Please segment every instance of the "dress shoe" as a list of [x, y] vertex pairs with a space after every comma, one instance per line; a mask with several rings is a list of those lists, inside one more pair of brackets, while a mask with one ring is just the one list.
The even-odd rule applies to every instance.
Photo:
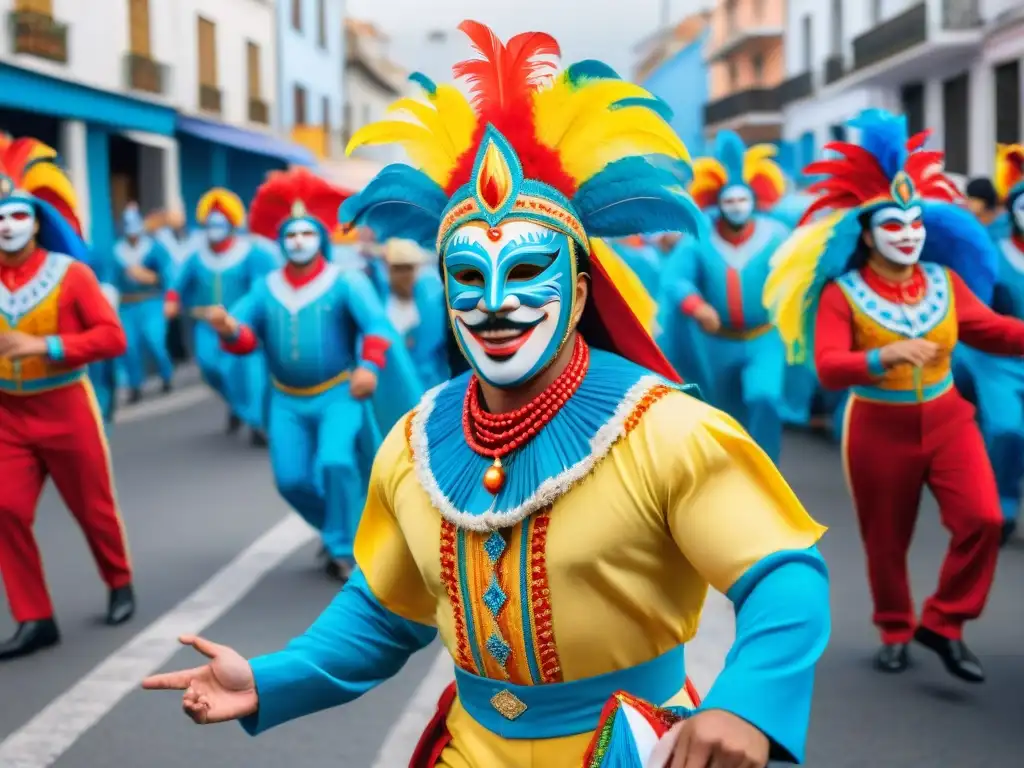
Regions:
[[127, 405], [133, 405], [137, 404], [142, 401], [143, 394], [141, 390], [137, 388], [135, 389], [131, 389], [128, 395], [127, 400]]
[[1017, 530], [1017, 521], [1008, 521], [1003, 524], [1001, 539], [1001, 546], [1004, 547], [1010, 542]]
[[13, 636], [0, 643], [0, 661], [29, 655], [41, 650], [55, 645], [60, 642], [60, 634], [56, 622], [51, 618], [20, 623]]
[[329, 556], [325, 566], [325, 571], [330, 578], [343, 584], [347, 582], [354, 570], [354, 561], [350, 558], [335, 558]]
[[909, 665], [909, 658], [908, 647], [906, 643], [895, 643], [891, 644], [883, 644], [876, 654], [874, 661], [875, 668], [886, 673], [900, 673], [906, 670]]
[[241, 429], [242, 423], [241, 418], [233, 413], [229, 413], [226, 429], [226, 433], [230, 435], [235, 434]]
[[970, 651], [962, 640], [951, 640], [925, 627], [919, 627], [915, 633], [914, 640], [937, 654], [950, 674], [967, 682], [978, 683], [984, 682], [985, 678], [984, 671], [978, 658]]
[[252, 447], [261, 448], [266, 448], [268, 445], [268, 440], [266, 434], [259, 430], [252, 430], [250, 437], [250, 443]]
[[110, 590], [106, 621], [107, 625], [115, 626], [127, 622], [134, 614], [136, 606], [134, 591], [131, 584]]

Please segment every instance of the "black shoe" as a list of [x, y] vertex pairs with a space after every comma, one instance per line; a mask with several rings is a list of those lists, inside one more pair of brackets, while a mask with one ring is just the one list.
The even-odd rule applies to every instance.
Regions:
[[0, 660], [12, 659], [29, 655], [46, 648], [54, 646], [60, 642], [60, 634], [56, 623], [53, 618], [20, 623], [13, 636], [0, 643]]
[[229, 414], [226, 429], [226, 433], [230, 435], [238, 433], [242, 426], [242, 421], [240, 417], [233, 413]]
[[924, 627], [919, 627], [915, 633], [914, 640], [937, 654], [950, 674], [967, 682], [978, 683], [984, 682], [985, 674], [979, 659], [970, 651], [962, 640], [952, 640]]
[[347, 582], [351, 575], [354, 569], [354, 562], [349, 558], [336, 558], [328, 556], [325, 567], [325, 571], [330, 578], [343, 584]]
[[895, 643], [893, 644], [883, 644], [875, 655], [874, 662], [874, 666], [877, 670], [888, 673], [900, 673], [906, 670], [909, 665], [909, 658], [908, 647], [906, 643]]
[[165, 394], [170, 394], [173, 390], [173, 383], [170, 379], [162, 382], [161, 393], [167, 395]]
[[135, 612], [136, 605], [134, 592], [131, 584], [110, 590], [106, 622], [110, 626], [120, 625], [131, 619]]
[[127, 405], [134, 405], [140, 403], [142, 399], [143, 394], [141, 389], [131, 389], [128, 396], [127, 401]]
[[1001, 546], [1004, 547], [1010, 542], [1017, 530], [1017, 521], [1006, 521], [1003, 525], [1001, 539]]
[[252, 430], [250, 437], [250, 443], [252, 447], [261, 448], [266, 448], [268, 445], [268, 440], [266, 434], [260, 430]]

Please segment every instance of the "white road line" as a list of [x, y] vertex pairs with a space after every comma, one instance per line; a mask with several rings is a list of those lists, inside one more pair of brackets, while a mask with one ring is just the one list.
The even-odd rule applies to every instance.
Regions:
[[213, 396], [213, 391], [204, 386], [195, 385], [164, 397], [158, 400], [144, 401], [136, 405], [120, 407], [115, 411], [114, 424], [123, 424], [143, 420], [176, 412], [209, 399]]
[[0, 743], [0, 765], [4, 768], [49, 768], [84, 734], [131, 692], [138, 690], [141, 679], [163, 667], [181, 648], [177, 640], [179, 635], [200, 633], [216, 621], [253, 589], [262, 578], [298, 549], [314, 538], [314, 533], [297, 515], [289, 514], [187, 598], [146, 628], [53, 701], [24, 726]]
[[[407, 707], [385, 737], [372, 768], [392, 768], [408, 764], [418, 740], [434, 715], [439, 697], [454, 678], [453, 662], [447, 651], [442, 650], [417, 688]], [[724, 596], [710, 590], [697, 635], [686, 647], [686, 671], [702, 695], [706, 694], [723, 666], [725, 657], [734, 639], [734, 623], [732, 606]]]

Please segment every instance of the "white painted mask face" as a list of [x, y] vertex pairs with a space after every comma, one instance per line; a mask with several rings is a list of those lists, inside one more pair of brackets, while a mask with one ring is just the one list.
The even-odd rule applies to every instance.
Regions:
[[1014, 223], [1018, 231], [1024, 232], [1024, 194], [1019, 194], [1014, 201], [1011, 208], [1011, 211]]
[[496, 387], [517, 387], [538, 375], [556, 356], [567, 335], [574, 304], [576, 275], [572, 245], [566, 235], [534, 223], [512, 221], [490, 230], [478, 225], [464, 224], [453, 235], [444, 251], [444, 272], [451, 325], [459, 344], [474, 370], [481, 379]]
[[752, 218], [754, 207], [754, 200], [752, 192], [744, 186], [736, 185], [723, 190], [719, 198], [719, 206], [722, 217], [733, 227], [742, 227]]
[[0, 204], [0, 250], [6, 253], [17, 253], [26, 247], [35, 235], [37, 226], [37, 222], [35, 212], [31, 204], [23, 201], [8, 201]]
[[213, 211], [207, 216], [204, 227], [210, 243], [216, 245], [224, 242], [230, 237], [233, 231], [233, 227], [227, 217], [221, 211]]
[[926, 237], [922, 211], [919, 206], [913, 206], [905, 210], [899, 207], [892, 206], [882, 208], [872, 214], [870, 221], [870, 232], [878, 253], [888, 261], [903, 266], [908, 266], [918, 263]]
[[299, 265], [308, 264], [314, 260], [321, 250], [321, 236], [314, 224], [304, 218], [290, 222], [285, 228], [284, 235], [284, 244], [285, 256], [289, 262]]

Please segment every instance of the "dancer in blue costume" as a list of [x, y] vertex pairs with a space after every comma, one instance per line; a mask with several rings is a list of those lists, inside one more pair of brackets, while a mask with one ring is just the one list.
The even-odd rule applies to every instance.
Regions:
[[164, 294], [173, 284], [175, 268], [172, 254], [156, 239], [147, 234], [138, 206], [134, 203], [128, 205], [123, 212], [123, 236], [113, 248], [115, 279], [119, 294], [119, 312], [128, 342], [128, 352], [120, 360], [125, 381], [129, 389], [129, 405], [141, 400], [147, 359], [154, 361], [165, 394], [172, 389], [173, 366], [167, 347], [167, 319], [164, 313]]
[[629, 236], [609, 243], [624, 262], [637, 276], [649, 294], [654, 298], [658, 295], [660, 280], [660, 270], [664, 261], [657, 247], [651, 239], [640, 235]]
[[[230, 306], [241, 300], [253, 287], [278, 266], [275, 256], [240, 233], [245, 221], [245, 207], [237, 195], [225, 189], [216, 188], [206, 193], [198, 202], [196, 220], [205, 231], [205, 240], [180, 268], [173, 287], [166, 295], [165, 312], [168, 317], [176, 316], [184, 304], [196, 320], [203, 320], [211, 307]], [[234, 357], [222, 349], [218, 337], [207, 324], [197, 321], [194, 331], [194, 352], [203, 380], [218, 393], [229, 408], [227, 431], [235, 434], [244, 422], [251, 428], [253, 445], [266, 446], [265, 428], [268, 380], [265, 357], [260, 349], [247, 357]]]
[[662, 313], [674, 312], [695, 320], [704, 332], [703, 342], [709, 367], [703, 389], [712, 402], [738, 419], [774, 461], [781, 453], [782, 415], [786, 362], [785, 351], [760, 299], [772, 253], [788, 236], [787, 226], [762, 212], [770, 211], [786, 190], [784, 175], [772, 159], [776, 150], [772, 145], [758, 145], [747, 149], [738, 135], [724, 130], [717, 135], [716, 157], [695, 160], [691, 193], [699, 206], [710, 212], [710, 235], [704, 240], [687, 238], [673, 251], [662, 296]]
[[[393, 336], [382, 305], [369, 280], [358, 270], [342, 270], [325, 258], [330, 246], [327, 223], [335, 221], [343, 194], [308, 171], [303, 169], [271, 175], [257, 193], [251, 208], [251, 230], [266, 237], [276, 234], [288, 264], [273, 272], [228, 310], [217, 306], [204, 317], [231, 354], [246, 355], [265, 349], [272, 383], [269, 426], [270, 458], [279, 493], [321, 534], [328, 574], [345, 581], [353, 568], [353, 540], [363, 506], [369, 469], [381, 437], [418, 399], [423, 390], [401, 345], [392, 345]], [[370, 407], [371, 398], [378, 401], [376, 410]]]
[[[116, 409], [118, 388], [117, 383], [117, 358], [92, 362], [88, 367], [88, 375], [93, 386], [103, 419], [106, 424], [112, 423]], [[93, 249], [90, 253], [89, 265], [96, 276], [105, 297], [116, 312], [119, 308], [120, 295], [116, 283], [113, 261], [109, 253], [104, 253]]]

